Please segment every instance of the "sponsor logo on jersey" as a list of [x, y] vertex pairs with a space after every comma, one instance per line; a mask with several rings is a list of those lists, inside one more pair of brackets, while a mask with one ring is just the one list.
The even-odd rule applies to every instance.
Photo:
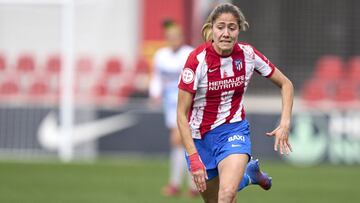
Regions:
[[209, 69], [208, 72], [211, 73], [217, 70], [219, 68], [212, 68], [214, 69]]
[[182, 73], [182, 80], [185, 84], [189, 84], [193, 82], [194, 80], [194, 72], [189, 68], [185, 68]]
[[239, 87], [244, 84], [245, 78], [243, 75], [241, 76], [240, 76], [232, 78], [222, 80], [209, 82], [208, 85], [208, 90], [211, 91], [221, 90], [232, 89], [238, 87]]

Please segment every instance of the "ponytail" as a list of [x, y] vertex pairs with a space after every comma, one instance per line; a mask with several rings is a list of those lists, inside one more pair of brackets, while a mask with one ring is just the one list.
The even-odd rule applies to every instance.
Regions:
[[208, 22], [204, 24], [201, 31], [203, 40], [206, 42], [212, 41], [213, 40], [212, 35], [213, 35], [212, 30], [212, 24], [209, 22]]

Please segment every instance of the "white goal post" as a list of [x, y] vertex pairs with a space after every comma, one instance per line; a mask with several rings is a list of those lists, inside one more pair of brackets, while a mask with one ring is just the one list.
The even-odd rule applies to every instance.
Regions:
[[71, 161], [74, 157], [74, 152], [72, 144], [72, 140], [74, 120], [74, 94], [72, 90], [74, 82], [74, 25], [74, 0], [0, 0], [0, 5], [19, 6], [29, 5], [38, 6], [58, 6], [61, 10], [61, 52], [63, 64], [60, 75], [60, 83], [63, 88], [60, 95], [60, 116], [61, 136], [61, 140], [58, 151], [58, 154], [61, 160], [65, 162]]

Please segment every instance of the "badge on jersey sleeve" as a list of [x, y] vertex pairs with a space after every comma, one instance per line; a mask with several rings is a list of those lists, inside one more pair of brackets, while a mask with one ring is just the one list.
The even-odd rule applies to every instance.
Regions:
[[195, 75], [194, 74], [193, 70], [192, 70], [189, 68], [185, 68], [182, 73], [182, 80], [185, 84], [189, 84], [193, 82], [194, 80]]

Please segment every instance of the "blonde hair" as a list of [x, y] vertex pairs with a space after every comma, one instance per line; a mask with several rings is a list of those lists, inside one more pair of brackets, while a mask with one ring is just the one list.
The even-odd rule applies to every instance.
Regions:
[[249, 25], [242, 11], [236, 6], [232, 4], [228, 3], [224, 3], [219, 5], [215, 7], [208, 17], [205, 23], [202, 27], [201, 31], [203, 40], [207, 42], [208, 41], [212, 41], [212, 27], [213, 23], [221, 14], [226, 13], [231, 13], [237, 20], [238, 25], [240, 30], [242, 31], [246, 31], [248, 29]]

